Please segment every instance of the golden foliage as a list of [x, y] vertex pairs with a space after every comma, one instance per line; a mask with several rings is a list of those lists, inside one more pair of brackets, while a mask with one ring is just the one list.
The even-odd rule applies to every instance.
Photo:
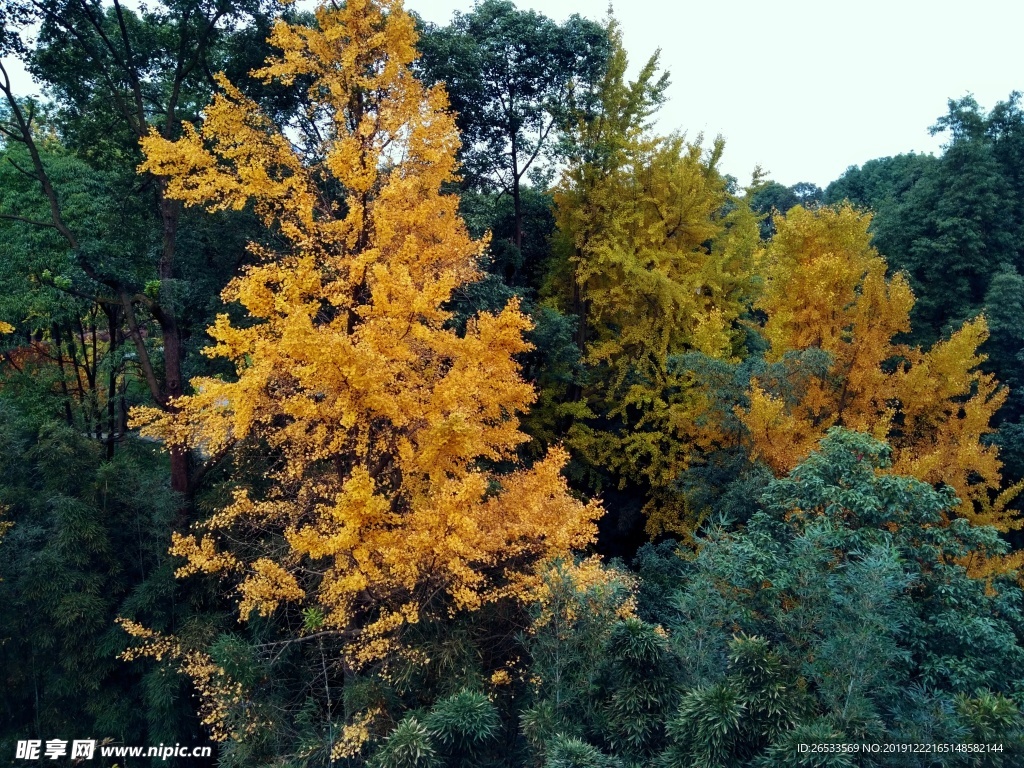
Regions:
[[376, 720], [382, 716], [383, 712], [379, 707], [373, 707], [355, 717], [352, 723], [343, 726], [341, 735], [331, 750], [331, 760], [338, 760], [357, 757], [364, 745], [371, 737], [370, 730]]
[[809, 381], [796, 404], [787, 406], [782, 397], [764, 391], [756, 381], [751, 389], [749, 406], [737, 412], [749, 432], [753, 454], [782, 476], [808, 455], [829, 428], [837, 425], [871, 434], [893, 446], [893, 470], [933, 484], [946, 483], [954, 488], [962, 502], [958, 512], [975, 523], [993, 525], [1003, 531], [1022, 527], [1023, 521], [1007, 508], [1018, 488], [993, 498], [1001, 482], [997, 448], [981, 441], [992, 429], [989, 422], [1007, 396], [992, 376], [978, 370], [985, 357], [977, 351], [988, 335], [984, 317], [976, 318], [927, 351], [894, 342], [896, 335], [910, 330], [909, 314], [915, 300], [906, 279], [899, 274], [887, 279], [885, 261], [870, 244], [870, 217], [847, 207], [810, 211], [795, 207], [779, 225], [776, 236], [759, 255], [766, 288], [756, 307], [768, 314], [763, 333], [771, 344], [770, 359], [779, 359], [788, 351], [817, 347], [831, 355], [829, 375]]
[[[277, 24], [270, 41], [283, 52], [255, 74], [282, 84], [309, 79], [310, 119], [318, 122], [317, 139], [298, 151], [286, 135], [225, 79], [201, 129], [190, 126], [176, 143], [153, 134], [144, 141], [144, 169], [167, 178], [169, 196], [211, 209], [251, 205], [287, 245], [280, 253], [252, 246], [260, 261], [229, 284], [222, 298], [240, 304], [248, 317], [241, 323], [219, 315], [206, 354], [233, 362], [235, 377], [193, 379], [194, 393], [177, 401], [172, 415], [142, 408], [133, 415], [145, 434], [212, 454], [241, 443], [265, 452], [272, 467], [267, 491], [240, 488], [231, 502], [192, 534], [175, 537], [173, 552], [187, 560], [180, 573], [221, 572], [237, 579], [242, 619], [254, 611], [266, 616], [283, 605], [311, 606], [324, 613], [323, 629], [349, 638], [349, 662], [359, 665], [388, 655], [402, 626], [444, 612], [475, 609], [486, 602], [521, 593], [515, 576], [539, 559], [565, 554], [592, 541], [600, 507], [573, 500], [560, 473], [567, 454], [556, 447], [534, 465], [498, 475], [487, 467], [515, 460], [515, 449], [525, 440], [517, 418], [535, 398], [513, 358], [530, 347], [521, 337], [530, 325], [514, 301], [497, 315], [480, 315], [460, 334], [451, 328], [445, 306], [458, 286], [479, 277], [476, 262], [484, 243], [472, 241], [457, 211], [458, 199], [439, 190], [455, 178], [458, 138], [443, 88], [424, 88], [410, 73], [416, 37], [412, 20], [395, 0], [354, 0], [317, 9], [315, 28]], [[344, 190], [342, 200], [330, 197], [328, 188]]]
[[[683, 509], [669, 509], [676, 494], [665, 492], [689, 464], [694, 451], [712, 438], [698, 423], [706, 407], [704, 396], [688, 377], [670, 371], [670, 356], [697, 351], [718, 359], [735, 360], [741, 351], [744, 337], [738, 321], [753, 292], [751, 258], [757, 241], [755, 216], [740, 203], [730, 210], [731, 198], [714, 164], [719, 145], [710, 157], [677, 136], [659, 142], [649, 151], [639, 151], [617, 175], [609, 175], [579, 210], [567, 208], [565, 197], [557, 197], [559, 225], [571, 232], [569, 217], [583, 215], [591, 222], [589, 236], [575, 239], [574, 278], [585, 301], [588, 338], [584, 351], [586, 365], [597, 374], [583, 394], [591, 419], [578, 421], [569, 432], [570, 445], [592, 463], [610, 470], [619, 477], [651, 488], [657, 501], [647, 506], [650, 533], [679, 526], [669, 520], [687, 516]], [[591, 206], [600, 199], [596, 208], [609, 214], [603, 221]]]
[[[576, 562], [557, 560], [546, 563], [534, 578], [530, 580], [533, 599], [540, 609], [530, 628], [531, 634], [554, 621], [571, 624], [586, 615], [594, 615], [613, 604], [613, 608], [608, 615], [609, 620], [635, 618], [637, 582], [624, 572], [608, 568], [597, 555]], [[581, 602], [565, 601], [565, 591], [573, 593]]]
[[626, 62], [616, 28], [612, 26], [613, 58], [601, 92], [602, 110], [598, 117], [580, 121], [573, 138], [583, 148], [576, 162], [567, 169], [555, 193], [555, 215], [562, 262], [549, 287], [565, 311], [575, 314], [582, 328], [578, 336], [590, 380], [562, 411], [573, 418], [567, 441], [577, 455], [621, 480], [653, 489], [655, 496], [670, 487], [687, 464], [696, 444], [709, 438], [696, 424], [705, 402], [691, 381], [670, 372], [670, 356], [697, 351], [719, 359], [734, 359], [741, 351], [745, 335], [738, 322], [754, 294], [753, 255], [758, 243], [757, 219], [748, 207], [730, 193], [726, 178], [716, 169], [724, 146], [720, 138], [708, 149], [679, 135], [658, 138], [646, 130], [645, 119], [653, 109], [651, 81], [656, 62], [653, 58], [634, 83], [624, 81]]
[[753, 215], [744, 222], [748, 227], [734, 227], [741, 214], [726, 212], [730, 200], [713, 155], [706, 157], [699, 144], [687, 144], [681, 136], [640, 142], [617, 169], [581, 189], [568, 174], [556, 195], [556, 219], [563, 237], [572, 238], [574, 279], [587, 303], [588, 340], [587, 359], [593, 365], [661, 367], [663, 359], [674, 350], [694, 349], [719, 358], [733, 355], [738, 336], [733, 326], [749, 290], [749, 257], [756, 243]]
[[180, 672], [191, 679], [200, 697], [199, 715], [202, 723], [208, 728], [212, 739], [219, 742], [250, 736], [258, 731], [264, 724], [254, 717], [245, 718], [241, 722], [230, 725], [230, 713], [244, 710], [245, 694], [241, 684], [231, 680], [224, 669], [213, 662], [210, 656], [198, 650], [186, 650], [176, 638], [150, 630], [131, 620], [120, 618], [116, 621], [138, 644], [129, 648], [120, 655], [123, 660], [130, 661], [140, 658], [150, 658], [160, 661], [166, 659], [175, 663]]

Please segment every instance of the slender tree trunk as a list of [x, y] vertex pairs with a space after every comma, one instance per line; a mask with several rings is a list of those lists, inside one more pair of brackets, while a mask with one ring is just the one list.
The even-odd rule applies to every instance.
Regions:
[[521, 252], [523, 240], [523, 221], [521, 195], [521, 187], [519, 178], [515, 178], [513, 182], [513, 190], [512, 190], [514, 210], [514, 235], [516, 248]]
[[106, 457], [108, 461], [114, 459], [115, 447], [115, 435], [119, 432], [116, 413], [117, 389], [117, 367], [115, 359], [119, 344], [118, 329], [118, 307], [114, 305], [104, 306], [109, 328], [108, 355], [109, 367], [107, 381], [106, 413], [107, 419]]
[[71, 363], [75, 374], [75, 381], [77, 389], [77, 397], [83, 420], [82, 429], [88, 430], [87, 422], [86, 405], [86, 389], [81, 377], [82, 369], [78, 360], [74, 328], [68, 327], [68, 346]]
[[[159, 201], [163, 227], [161, 256], [158, 268], [158, 274], [161, 282], [160, 303], [153, 313], [160, 326], [164, 349], [164, 391], [166, 407], [173, 412], [176, 408], [174, 401], [185, 393], [182, 379], [183, 345], [181, 330], [176, 318], [173, 306], [174, 287], [172, 283], [177, 231], [181, 208], [179, 202], [167, 199], [162, 183], [159, 188]], [[185, 497], [184, 506], [187, 507], [191, 491], [189, 459], [187, 449], [174, 445], [169, 449], [171, 468], [171, 487]], [[182, 515], [186, 511], [183, 506]]]
[[71, 395], [68, 389], [66, 374], [63, 356], [64, 352], [63, 347], [62, 335], [58, 324], [54, 323], [51, 330], [54, 343], [56, 347], [56, 355], [58, 366], [60, 373], [60, 384], [64, 402], [64, 408], [66, 421], [69, 427], [74, 427], [74, 419], [71, 404]]
[[[118, 432], [123, 436], [127, 434], [128, 428], [128, 415], [127, 396], [128, 378], [122, 370], [118, 391]], [[126, 342], [123, 335], [120, 343]]]
[[519, 163], [517, 135], [510, 123], [512, 173], [511, 174], [511, 188], [514, 210], [514, 243], [517, 249], [521, 252], [523, 236], [522, 229], [521, 186], [521, 173]]
[[99, 399], [99, 366], [98, 343], [98, 332], [94, 314], [90, 326], [93, 378], [91, 392], [92, 407], [94, 414], [96, 437], [98, 440], [102, 439], [103, 425], [103, 416]]

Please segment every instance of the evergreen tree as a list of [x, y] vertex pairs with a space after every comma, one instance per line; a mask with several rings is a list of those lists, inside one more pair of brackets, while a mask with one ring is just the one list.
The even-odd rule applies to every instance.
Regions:
[[[690, 669], [697, 662], [700, 682], [686, 693], [668, 730], [673, 741], [665, 765], [791, 765], [798, 759], [794, 744], [814, 733], [820, 742], [891, 742], [966, 738], [972, 711], [1010, 706], [1000, 739], [1008, 750], [998, 759], [1010, 764], [1021, 747], [1021, 722], [1014, 702], [1022, 682], [1021, 591], [1011, 576], [988, 581], [970, 578], [965, 567], [973, 559], [1006, 550], [994, 530], [959, 521], [947, 526], [939, 525], [955, 498], [910, 477], [877, 473], [891, 462], [891, 449], [865, 435], [832, 428], [818, 450], [783, 479], [770, 483], [761, 500], [762, 508], [740, 532], [713, 531], [699, 539], [697, 555], [671, 566], [679, 585], [671, 602], [663, 603], [656, 618], [666, 627], [675, 653]], [[664, 572], [659, 555], [649, 550], [641, 574]], [[936, 757], [936, 764], [956, 765], [959, 756]], [[879, 756], [874, 764], [900, 764], [901, 758]]]
[[0, 543], [0, 667], [3, 671], [3, 704], [0, 713], [0, 748], [13, 757], [18, 739], [107, 738], [124, 744], [208, 742], [190, 708], [181, 704], [190, 698], [187, 684], [153, 665], [126, 666], [118, 657], [129, 641], [113, 622], [117, 616], [128, 616], [162, 629], [190, 617], [192, 605], [176, 604], [172, 562], [165, 552], [177, 504], [166, 483], [167, 464], [151, 445], [131, 440], [108, 462], [102, 444], [59, 421], [21, 408], [21, 403], [39, 395], [40, 383], [11, 386], [9, 374], [0, 389], [0, 429], [6, 448], [0, 461], [0, 500], [6, 532]]

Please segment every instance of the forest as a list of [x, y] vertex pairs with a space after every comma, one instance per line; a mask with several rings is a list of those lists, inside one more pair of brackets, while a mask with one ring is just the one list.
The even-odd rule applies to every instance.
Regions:
[[[0, 764], [314, 768], [819, 768], [1024, 765], [1024, 117], [1018, 92], [989, 107], [966, 95], [935, 105], [943, 152], [868, 159], [828, 185], [777, 183], [755, 168], [748, 182], [722, 172], [723, 139], [654, 127], [670, 81], [656, 54], [629, 59], [616, 18], [553, 20], [504, 0], [481, 0], [443, 25], [428, 23], [399, 0], [329, 0], [314, 10], [271, 0], [0, 0], [0, 55], [23, 64], [44, 95], [25, 97], [5, 63], [0, 74]], [[133, 757], [110, 746], [207, 745], [213, 757]], [[95, 741], [95, 756], [69, 752], [76, 740]]]

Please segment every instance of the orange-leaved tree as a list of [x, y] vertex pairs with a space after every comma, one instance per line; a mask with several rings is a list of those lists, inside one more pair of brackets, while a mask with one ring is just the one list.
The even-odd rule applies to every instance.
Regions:
[[974, 523], [993, 525], [1003, 531], [1020, 528], [1024, 522], [1007, 504], [1019, 489], [1000, 491], [1001, 477], [997, 448], [982, 439], [993, 430], [989, 423], [1007, 395], [992, 375], [978, 369], [985, 357], [977, 351], [988, 335], [983, 316], [971, 321], [926, 352], [893, 340], [910, 329], [909, 315], [915, 298], [901, 273], [887, 278], [887, 263], [870, 244], [870, 216], [848, 206], [810, 211], [797, 206], [778, 225], [777, 233], [758, 258], [765, 278], [765, 291], [756, 306], [768, 316], [762, 331], [771, 345], [769, 360], [780, 360], [788, 351], [820, 348], [832, 359], [827, 375], [804, 382], [796, 399], [772, 392], [755, 379], [749, 394], [749, 406], [737, 410], [749, 433], [753, 454], [780, 476], [790, 471], [812, 451], [831, 426], [844, 426], [889, 442], [893, 449], [893, 472], [953, 487], [961, 500], [959, 513]]
[[251, 246], [259, 261], [231, 283], [222, 295], [244, 308], [245, 319], [218, 318], [206, 354], [233, 362], [233, 377], [193, 379], [193, 393], [177, 401], [177, 414], [142, 410], [133, 416], [145, 433], [213, 455], [235, 445], [261, 452], [270, 467], [268, 478], [251, 487], [240, 481], [232, 501], [191, 533], [174, 537], [173, 553], [186, 559], [179, 573], [220, 572], [237, 584], [240, 618], [291, 610], [306, 629], [341, 637], [350, 669], [385, 657], [399, 646], [403, 626], [473, 610], [490, 601], [524, 595], [524, 579], [538, 559], [566, 554], [591, 542], [600, 508], [571, 498], [560, 473], [567, 456], [557, 447], [531, 467], [509, 466], [524, 438], [517, 417], [535, 398], [513, 357], [529, 348], [522, 336], [530, 324], [513, 302], [499, 314], [477, 316], [462, 334], [452, 328], [446, 306], [456, 288], [478, 277], [476, 262], [485, 244], [471, 240], [457, 211], [458, 199], [440, 190], [455, 178], [458, 138], [443, 88], [424, 88], [411, 73], [417, 33], [398, 0], [351, 0], [318, 8], [313, 28], [278, 23], [270, 40], [282, 52], [254, 74], [266, 81], [309, 86], [304, 132], [282, 130], [225, 79], [200, 131], [190, 126], [176, 143], [154, 134], [144, 141], [146, 170], [167, 178], [169, 195], [212, 210], [253, 205], [280, 246]]

